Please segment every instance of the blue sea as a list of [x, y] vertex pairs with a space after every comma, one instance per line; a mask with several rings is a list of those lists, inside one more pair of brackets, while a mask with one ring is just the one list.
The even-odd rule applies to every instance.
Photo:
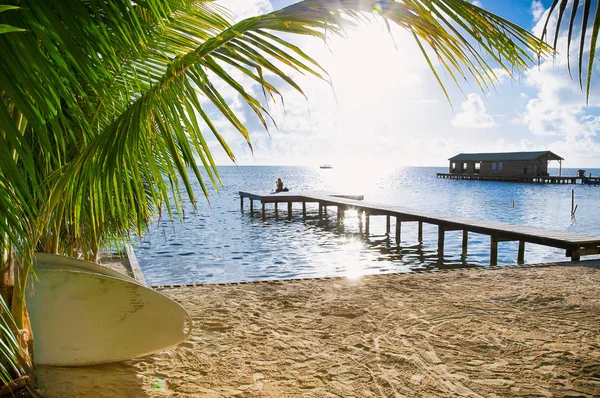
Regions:
[[[250, 213], [247, 199], [242, 213], [238, 191], [269, 192], [274, 190], [276, 180], [280, 177], [291, 191], [322, 190], [365, 195], [365, 200], [449, 214], [578, 233], [600, 236], [600, 186], [514, 183], [436, 179], [436, 172], [447, 172], [447, 168], [415, 167], [388, 169], [358, 166], [323, 169], [316, 167], [244, 166], [222, 166], [219, 170], [224, 186], [217, 192], [212, 190], [207, 201], [197, 185], [197, 205], [195, 209], [187, 199], [179, 218], [171, 221], [165, 211], [163, 218], [152, 224], [145, 236], [136, 239], [135, 251], [147, 281], [152, 285], [169, 284], [212, 283], [333, 276], [358, 277], [362, 275], [450, 268], [486, 267], [489, 262], [489, 237], [470, 233], [468, 257], [461, 258], [462, 231], [447, 232], [444, 259], [437, 256], [437, 226], [424, 224], [422, 245], [417, 241], [417, 223], [403, 223], [401, 244], [396, 246], [393, 225], [391, 237], [385, 234], [385, 216], [371, 216], [370, 236], [361, 233], [356, 212], [346, 212], [343, 232], [338, 229], [335, 208], [329, 208], [324, 220], [319, 220], [317, 204], [308, 204], [306, 219], [302, 214], [301, 204], [294, 204], [292, 220], [287, 220], [287, 205], [280, 206], [277, 218], [272, 205], [267, 205], [267, 216], [264, 222], [260, 214], [260, 204], [255, 202], [254, 214]], [[526, 244], [525, 263], [533, 263], [567, 260], [564, 250]], [[504, 265], [516, 263], [517, 242], [500, 242], [497, 263]], [[571, 189], [575, 191], [576, 217], [571, 219]], [[576, 169], [563, 169], [563, 175], [575, 175]], [[587, 169], [595, 176], [600, 175], [600, 169]], [[559, 170], [550, 170], [550, 175], [557, 175]]]

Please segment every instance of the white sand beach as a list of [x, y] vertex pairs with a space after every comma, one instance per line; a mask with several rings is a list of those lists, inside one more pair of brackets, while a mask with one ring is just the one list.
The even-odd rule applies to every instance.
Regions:
[[555, 264], [370, 276], [355, 280], [340, 278], [168, 288], [161, 291], [184, 305], [192, 315], [194, 330], [189, 340], [167, 351], [121, 363], [78, 368], [38, 367], [38, 387], [49, 397], [399, 397], [421, 397], [578, 396], [587, 397], [600, 396], [600, 261], [589, 261], [576, 264]]

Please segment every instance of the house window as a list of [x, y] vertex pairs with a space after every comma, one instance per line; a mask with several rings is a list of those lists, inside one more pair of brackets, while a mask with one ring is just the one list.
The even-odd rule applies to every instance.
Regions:
[[453, 162], [452, 165], [452, 170], [454, 171], [456, 168], [456, 163]]
[[467, 162], [463, 163], [462, 167], [463, 171], [466, 171], [467, 169], [467, 163], [465, 163]]
[[503, 162], [499, 162], [498, 164], [498, 168], [499, 170], [503, 170]]
[[479, 174], [480, 172], [481, 167], [481, 163], [479, 162], [478, 162], [474, 164], [474, 172], [475, 174]]
[[492, 170], [496, 170], [497, 169], [497, 165], [496, 162], [493, 162], [492, 165]]

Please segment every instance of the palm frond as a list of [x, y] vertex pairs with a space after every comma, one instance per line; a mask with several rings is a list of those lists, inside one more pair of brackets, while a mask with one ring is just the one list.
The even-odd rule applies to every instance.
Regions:
[[24, 359], [26, 356], [15, 334], [15, 332], [18, 328], [2, 295], [0, 295], [0, 381], [6, 386], [18, 378], [25, 375], [27, 371], [28, 364], [26, 364]]
[[[581, 89], [585, 91], [586, 103], [589, 99], [592, 75], [595, 58], [598, 35], [600, 28], [600, 6], [597, 0], [554, 0], [550, 7], [548, 15], [543, 28], [542, 39], [546, 38], [553, 33], [553, 45], [556, 49], [559, 35], [562, 29], [566, 27], [567, 33], [567, 51], [566, 55], [569, 73], [571, 76], [571, 59], [570, 55], [571, 47], [571, 43], [573, 36], [579, 34], [579, 45], [576, 51], [579, 84]], [[548, 26], [552, 18], [556, 18], [556, 24], [553, 32], [548, 32]], [[569, 16], [568, 21], [565, 26], [565, 16]], [[584, 87], [584, 71], [586, 71], [585, 82], [585, 90]], [[587, 63], [584, 62], [587, 56]], [[591, 33], [588, 31], [591, 27]]]

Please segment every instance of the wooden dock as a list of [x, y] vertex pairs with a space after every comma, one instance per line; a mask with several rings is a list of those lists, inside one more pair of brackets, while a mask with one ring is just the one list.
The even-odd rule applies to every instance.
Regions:
[[528, 177], [504, 177], [500, 176], [496, 177], [492, 176], [481, 176], [477, 174], [445, 173], [436, 173], [437, 178], [447, 179], [470, 180], [492, 181], [509, 182], [539, 183], [548, 184], [578, 184], [593, 185], [595, 186], [600, 184], [600, 177], [561, 176], [550, 176]]
[[511, 241], [519, 241], [517, 264], [524, 264], [525, 243], [529, 243], [558, 248], [565, 250], [565, 255], [573, 261], [579, 261], [581, 256], [600, 254], [600, 238], [586, 235], [563, 232], [457, 216], [445, 215], [398, 206], [386, 205], [363, 201], [364, 197], [360, 195], [348, 195], [317, 192], [309, 192], [266, 194], [249, 193], [240, 191], [240, 208], [244, 211], [244, 198], [248, 198], [250, 202], [250, 211], [254, 212], [254, 201], [260, 202], [262, 218], [266, 217], [265, 204], [273, 203], [277, 215], [279, 203], [287, 203], [288, 219], [292, 217], [292, 203], [302, 203], [302, 212], [306, 217], [306, 203], [318, 203], [319, 216], [322, 217], [324, 209], [329, 206], [336, 207], [338, 220], [342, 221], [346, 210], [354, 209], [358, 210], [360, 220], [364, 217], [365, 233], [369, 235], [370, 216], [386, 216], [386, 233], [390, 234], [391, 224], [391, 218], [395, 218], [395, 240], [398, 245], [401, 237], [401, 225], [405, 222], [418, 222], [418, 241], [423, 242], [423, 223], [438, 226], [438, 255], [443, 258], [445, 231], [462, 231], [462, 255], [466, 256], [468, 248], [468, 234], [471, 232], [490, 236], [490, 265], [497, 265], [497, 256], [498, 242]]

